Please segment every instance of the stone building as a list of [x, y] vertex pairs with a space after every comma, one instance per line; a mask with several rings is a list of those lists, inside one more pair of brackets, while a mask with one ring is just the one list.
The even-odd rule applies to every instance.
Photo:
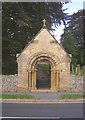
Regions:
[[[44, 23], [43, 27], [38, 33], [24, 49], [20, 54], [17, 54], [18, 72], [18, 91], [37, 91], [41, 90], [50, 91], [69, 91], [69, 87], [70, 73], [70, 65], [71, 59], [69, 55], [64, 49], [51, 34], [47, 29], [45, 23]], [[48, 67], [50, 68], [46, 70], [42, 69], [44, 68], [43, 66], [48, 66], [45, 68], [48, 68]], [[48, 75], [45, 74], [47, 73]], [[41, 68], [42, 66], [43, 68]]]

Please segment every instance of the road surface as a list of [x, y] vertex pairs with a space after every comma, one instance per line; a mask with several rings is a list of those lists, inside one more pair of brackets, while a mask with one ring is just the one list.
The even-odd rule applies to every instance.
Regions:
[[51, 103], [47, 104], [43, 103], [42, 104], [40, 103], [34, 104], [36, 103], [27, 104], [29, 103], [3, 103], [2, 106], [2, 113], [3, 117], [45, 117], [43, 118], [47, 117], [51, 117], [50, 118], [54, 117], [59, 118], [83, 118], [83, 104], [81, 103], [68, 103], [70, 104], [66, 103], [67, 104], [63, 103], [59, 104], [55, 103], [55, 104], [53, 103], [49, 104]]

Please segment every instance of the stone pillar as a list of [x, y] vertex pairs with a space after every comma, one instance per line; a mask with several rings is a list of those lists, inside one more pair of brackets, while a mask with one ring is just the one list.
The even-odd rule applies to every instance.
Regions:
[[53, 90], [53, 71], [51, 69], [51, 90]]
[[36, 75], [37, 69], [35, 69], [34, 72], [34, 90], [38, 89], [36, 87]]
[[57, 91], [57, 71], [55, 71], [55, 88]]
[[58, 92], [60, 89], [60, 81], [61, 83], [60, 79], [60, 75], [62, 70], [56, 70], [56, 84], [57, 88], [56, 88]]
[[32, 90], [36, 90], [36, 69], [33, 69], [32, 72]]
[[57, 71], [55, 71], [55, 88], [57, 91]]
[[58, 71], [56, 71], [56, 88], [58, 91]]
[[60, 71], [58, 70], [56, 70], [56, 90], [59, 91], [60, 87]]
[[53, 71], [54, 77], [54, 90], [56, 90], [56, 71], [55, 70]]
[[60, 71], [58, 71], [58, 92], [60, 89]]
[[55, 75], [55, 70], [51, 69], [51, 90], [57, 90], [54, 88], [56, 88]]
[[28, 80], [29, 90], [31, 90], [31, 71], [32, 70], [28, 71]]

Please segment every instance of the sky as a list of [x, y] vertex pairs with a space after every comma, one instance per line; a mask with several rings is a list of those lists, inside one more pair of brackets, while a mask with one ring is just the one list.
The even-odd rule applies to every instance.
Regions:
[[[63, 9], [69, 8], [64, 12], [67, 13], [69, 14], [67, 15], [72, 15], [74, 13], [78, 12], [79, 10], [84, 8], [84, 0], [70, 0], [73, 2], [66, 4], [63, 5]], [[61, 25], [60, 28], [59, 26], [57, 30], [56, 28], [56, 32], [55, 30], [54, 35], [58, 41], [59, 43], [60, 41], [61, 35], [64, 31], [63, 32], [64, 26], [65, 25]], [[77, 3], [77, 1], [78, 1], [78, 2]]]

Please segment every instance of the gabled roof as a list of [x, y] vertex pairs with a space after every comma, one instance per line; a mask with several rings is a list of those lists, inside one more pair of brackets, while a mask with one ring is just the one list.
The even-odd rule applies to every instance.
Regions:
[[46, 29], [50, 35], [51, 35], [55, 42], [56, 43], [60, 45], [63, 50], [65, 51], [65, 52], [68, 56], [68, 57], [72, 58], [70, 56], [63, 47], [64, 46], [61, 46], [62, 45], [58, 43], [58, 42], [55, 38], [49, 31], [46, 27], [45, 27], [41, 28], [41, 29], [33, 38], [26, 46], [21, 52], [18, 56], [17, 54], [17, 58], [24, 52], [22, 51], [26, 51], [25, 50], [34, 40], [41, 32], [43, 29]]

